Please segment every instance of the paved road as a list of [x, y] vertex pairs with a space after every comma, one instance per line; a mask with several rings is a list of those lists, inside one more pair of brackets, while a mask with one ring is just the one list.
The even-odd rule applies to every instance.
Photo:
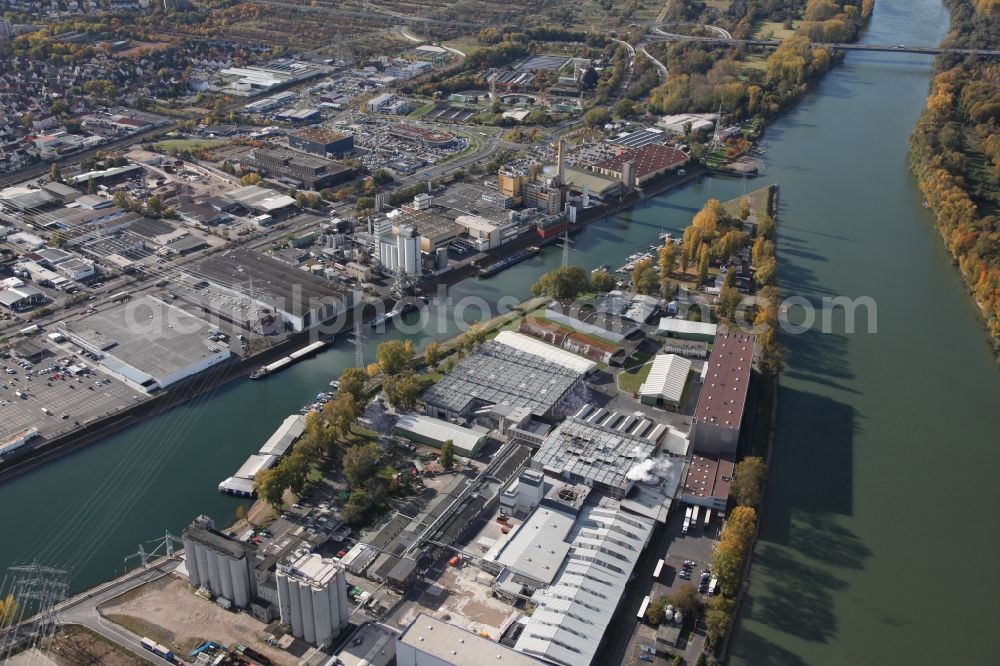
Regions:
[[[119, 578], [87, 591], [63, 602], [56, 607], [59, 623], [64, 624], [75, 624], [82, 625], [146, 661], [159, 664], [163, 662], [140, 647], [139, 643], [140, 637], [104, 619], [97, 610], [98, 606], [133, 589], [160, 578], [176, 570], [180, 563], [180, 558], [164, 559], [155, 563], [147, 569], [137, 569]], [[35, 618], [30, 618], [20, 624], [21, 632], [31, 632]]]

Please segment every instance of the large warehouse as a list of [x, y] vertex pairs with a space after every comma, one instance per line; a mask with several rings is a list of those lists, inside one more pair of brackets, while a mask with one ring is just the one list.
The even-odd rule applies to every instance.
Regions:
[[452, 441], [456, 452], [460, 455], [468, 457], [474, 457], [485, 442], [488, 434], [487, 429], [477, 426], [469, 428], [436, 418], [417, 414], [405, 414], [396, 423], [397, 432], [407, 438], [422, 444], [439, 448], [447, 441]]
[[673, 354], [658, 354], [654, 359], [649, 373], [639, 390], [639, 395], [642, 403], [654, 405], [660, 403], [665, 406], [673, 408], [679, 407], [683, 398], [692, 364], [690, 360]]
[[218, 329], [182, 309], [151, 296], [144, 296], [130, 302], [71, 321], [62, 322], [59, 329], [70, 341], [96, 356], [104, 369], [135, 389], [150, 392], [165, 388], [177, 382], [228, 360], [231, 354], [229, 346], [213, 340]]
[[488, 341], [467, 357], [439, 382], [424, 393], [423, 397], [428, 415], [446, 418], [469, 416], [480, 407], [504, 404], [529, 409], [533, 415], [541, 417], [552, 415], [582, 383], [583, 373], [537, 356], [494, 341]]
[[739, 437], [752, 369], [755, 340], [755, 334], [727, 333], [718, 334], [704, 373], [704, 381], [695, 411], [691, 437], [695, 452], [712, 454], [735, 453], [738, 447]]
[[553, 346], [530, 336], [514, 331], [502, 331], [495, 337], [495, 341], [521, 351], [526, 352], [563, 366], [570, 370], [587, 375], [595, 371], [598, 367], [596, 362], [568, 351]]
[[260, 308], [276, 313], [293, 331], [302, 331], [334, 317], [352, 305], [352, 293], [337, 286], [331, 282], [251, 250], [235, 249], [207, 257], [186, 270], [194, 280], [206, 280], [218, 289], [236, 296], [252, 298]]

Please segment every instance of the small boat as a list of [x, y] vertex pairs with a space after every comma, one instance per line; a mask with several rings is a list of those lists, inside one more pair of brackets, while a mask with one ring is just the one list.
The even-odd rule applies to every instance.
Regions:
[[339, 389], [340, 383], [338, 379], [335, 379], [330, 382], [329, 381], [329, 386], [334, 389]]

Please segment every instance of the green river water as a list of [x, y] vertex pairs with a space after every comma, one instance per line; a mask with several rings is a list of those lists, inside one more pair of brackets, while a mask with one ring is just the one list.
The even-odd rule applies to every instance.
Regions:
[[[789, 353], [779, 395], [778, 434], [750, 591], [733, 648], [735, 664], [831, 664], [914, 663], [944, 655], [945, 663], [1000, 663], [1000, 636], [989, 631], [1000, 575], [991, 563], [1000, 540], [982, 518], [1000, 494], [991, 477], [1000, 462], [1000, 375], [983, 338], [983, 327], [931, 224], [907, 167], [907, 139], [923, 104], [931, 74], [931, 58], [911, 55], [854, 53], [797, 107], [767, 130], [768, 165], [753, 187], [777, 181], [782, 191], [779, 230], [780, 277], [785, 292], [817, 302], [825, 296], [871, 297], [877, 305], [877, 333], [869, 334], [863, 315], [853, 335], [844, 334], [842, 318], [834, 318], [833, 332], [782, 336]], [[239, 381], [1, 486], [5, 536], [0, 540], [0, 568], [31, 560], [72, 570], [74, 592], [123, 572], [123, 557], [168, 529], [176, 535], [199, 512], [226, 523], [240, 503], [216, 490], [286, 417], [312, 398], [355, 357], [349, 343], [340, 339], [330, 350], [262, 382]], [[621, 264], [626, 256], [654, 242], [661, 229], [680, 230], [709, 196], [727, 200], [744, 192], [739, 180], [709, 179], [653, 199], [631, 211], [594, 224], [577, 237], [572, 260], [588, 267]], [[879, 0], [867, 38], [871, 43], [937, 45], [945, 32], [948, 16], [938, 0]], [[560, 249], [552, 248], [489, 280], [470, 279], [450, 289], [453, 301], [475, 295], [492, 304], [506, 296], [522, 300], [538, 276], [560, 264]], [[378, 341], [403, 334], [394, 331], [369, 341], [368, 359]], [[435, 337], [450, 337], [456, 330], [451, 324]], [[422, 344], [429, 337], [419, 332], [410, 336]]]

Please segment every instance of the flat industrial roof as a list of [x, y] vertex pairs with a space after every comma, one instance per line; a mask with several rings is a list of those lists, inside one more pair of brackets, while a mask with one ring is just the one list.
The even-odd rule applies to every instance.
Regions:
[[600, 409], [585, 407], [575, 415], [567, 418], [547, 436], [532, 460], [532, 466], [544, 470], [553, 476], [585, 481], [588, 485], [599, 484], [624, 492], [633, 481], [629, 474], [631, 470], [652, 456], [657, 447], [657, 440], [641, 436], [637, 432], [654, 432], [661, 438], [665, 431], [658, 429], [650, 420]]
[[216, 253], [184, 269], [195, 279], [204, 279], [223, 287], [268, 303], [271, 307], [300, 316], [311, 310], [310, 301], [314, 299], [323, 303], [344, 302], [348, 292], [336, 286], [328, 280], [318, 277], [251, 250], [235, 249], [222, 253]]
[[708, 455], [700, 455], [696, 454], [692, 458], [683, 487], [683, 494], [704, 498], [718, 497], [723, 498], [728, 498], [735, 468], [735, 463], [732, 458], [724, 456], [719, 457]]
[[705, 369], [704, 381], [695, 412], [694, 421], [739, 430], [742, 420], [752, 368], [755, 339], [754, 334], [723, 332], [716, 336], [712, 352]]
[[132, 369], [159, 382], [200, 362], [209, 357], [228, 350], [227, 346], [209, 339], [210, 335], [219, 329], [182, 309], [150, 296], [142, 296], [132, 301], [61, 324], [64, 333], [74, 341], [81, 340], [87, 345], [108, 355], [100, 362], [134, 379]]
[[660, 319], [658, 327], [659, 331], [667, 333], [710, 336], [715, 337], [717, 330], [717, 324], [706, 322], [697, 322], [684, 319], [680, 319], [669, 317], [665, 317]]
[[582, 377], [582, 373], [570, 370], [561, 365], [493, 341], [487, 341], [465, 359], [439, 382], [426, 391], [423, 396], [424, 402], [440, 409], [460, 413], [470, 408], [477, 401], [486, 404], [506, 404], [530, 408], [533, 414], [541, 416], [553, 409], [573, 388]]
[[260, 471], [268, 469], [274, 465], [277, 461], [277, 457], [272, 455], [263, 455], [255, 454], [250, 456], [234, 475], [237, 478], [253, 480]]
[[527, 520], [516, 528], [516, 532], [509, 537], [497, 557], [496, 561], [515, 571], [547, 585], [552, 582], [572, 545], [567, 541], [567, 537], [576, 520], [576, 514], [539, 505], [532, 513]]
[[490, 663], [500, 666], [539, 666], [539, 662], [532, 658], [508, 647], [476, 634], [428, 615], [421, 612], [397, 639], [397, 655], [401, 652], [399, 646], [401, 645], [432, 656], [445, 663], [458, 665]]

